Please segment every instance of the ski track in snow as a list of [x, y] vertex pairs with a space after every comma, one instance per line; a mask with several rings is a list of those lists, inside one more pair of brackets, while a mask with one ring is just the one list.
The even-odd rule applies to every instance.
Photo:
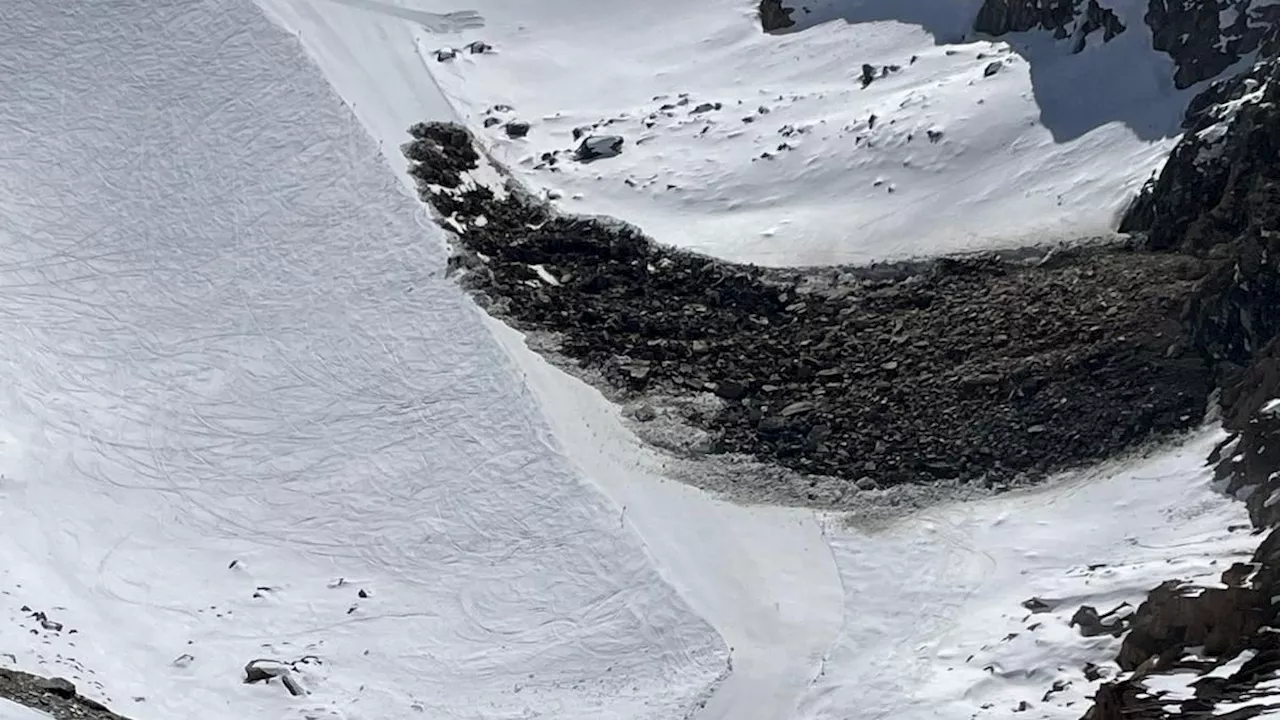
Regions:
[[[454, 116], [425, 59], [446, 37], [425, 34], [511, 18], [514, 6], [494, 1], [470, 15], [362, 0], [260, 0], [269, 20], [245, 3], [57, 7], [19, 0], [0, 29], [0, 73], [16, 87], [0, 110], [0, 285], [5, 293], [2, 356], [9, 380], [0, 397], [0, 649], [23, 669], [65, 676], [135, 719], [280, 717], [399, 718], [671, 718], [733, 719], [935, 717], [940, 706], [972, 714], [983, 703], [1009, 704], [1042, 693], [1064, 651], [1074, 667], [1112, 652], [1108, 639], [1081, 639], [1061, 619], [1082, 602], [1132, 599], [1171, 574], [1203, 575], [1250, 544], [1224, 530], [1243, 510], [1211, 492], [1201, 466], [1209, 435], [1178, 449], [1039, 491], [937, 509], [885, 531], [867, 534], [805, 511], [735, 506], [663, 477], [663, 459], [627, 433], [617, 409], [528, 350], [517, 333], [483, 316], [442, 273], [445, 249], [415, 196], [397, 148], [412, 122]], [[240, 685], [240, 668], [253, 657], [320, 657], [297, 671], [313, 694], [293, 700], [280, 687]], [[1021, 600], [1033, 593], [1070, 596], [1038, 642], [996, 644], [1004, 626], [1022, 628]], [[1086, 577], [1078, 567], [1112, 560], [1116, 570]], [[38, 609], [65, 629], [46, 630], [31, 615]], [[996, 680], [980, 664], [1009, 669]]]

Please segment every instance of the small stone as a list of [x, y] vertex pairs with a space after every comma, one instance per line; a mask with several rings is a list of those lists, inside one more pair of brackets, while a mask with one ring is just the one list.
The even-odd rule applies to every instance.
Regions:
[[995, 61], [990, 63], [984, 68], [983, 75], [985, 77], [991, 77], [998, 73], [1002, 69], [1003, 65], [1000, 61]]
[[1020, 603], [1023, 607], [1029, 610], [1034, 614], [1049, 612], [1058, 606], [1059, 602], [1057, 601], [1046, 600], [1038, 597], [1032, 597]]
[[501, 119], [494, 117], [486, 117], [483, 121], [483, 127], [488, 128], [497, 125], [501, 123]]
[[531, 128], [529, 123], [521, 121], [511, 120], [504, 127], [507, 135], [512, 138], [522, 138], [527, 136]]
[[435, 51], [435, 59], [439, 62], [446, 62], [455, 59], [458, 53], [456, 49], [450, 48], [446, 48]]
[[482, 41], [477, 41], [470, 42], [466, 47], [467, 51], [472, 54], [482, 54], [490, 52], [494, 49], [492, 46]]
[[870, 64], [863, 64], [861, 68], [861, 83], [863, 88], [865, 88], [871, 84], [876, 78], [878, 74], [875, 67]]
[[855, 481], [855, 487], [860, 490], [866, 491], [870, 491], [878, 489], [879, 485], [874, 479], [869, 476], [864, 476]]

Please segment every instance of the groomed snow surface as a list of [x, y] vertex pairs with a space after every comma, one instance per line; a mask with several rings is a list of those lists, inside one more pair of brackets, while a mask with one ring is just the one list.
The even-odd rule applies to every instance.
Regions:
[[[1207, 575], [1252, 547], [1227, 529], [1244, 511], [1212, 490], [1201, 466], [1212, 432], [1178, 448], [1026, 493], [940, 508], [872, 533], [808, 511], [739, 507], [663, 478], [663, 458], [638, 444], [603, 398], [530, 354], [517, 334], [483, 317], [443, 273], [443, 240], [413, 196], [396, 149], [410, 123], [455, 112], [436, 87], [430, 49], [467, 39], [476, 15], [289, 0], [64, 5], [15, 0], [0, 27], [0, 68], [7, 94], [0, 111], [0, 285], [6, 293], [0, 357], [7, 376], [0, 398], [0, 663], [65, 678], [135, 720], [282, 718], [726, 718], [966, 717], [987, 709], [998, 717], [1026, 699], [1045, 717], [1077, 717], [1087, 690], [1079, 668], [1114, 651], [1113, 639], [1081, 639], [1064, 622], [1077, 605], [1133, 601], [1166, 577]], [[295, 661], [309, 696], [293, 699], [278, 685], [241, 685], [243, 664], [259, 657]], [[564, 52], [568, 5], [548, 4], [546, 57]], [[1033, 594], [1065, 601], [1033, 631], [1018, 602]], [[494, 32], [515, 32], [516, 3], [478, 7]], [[1040, 698], [1056, 678], [1075, 683], [1046, 703]]]

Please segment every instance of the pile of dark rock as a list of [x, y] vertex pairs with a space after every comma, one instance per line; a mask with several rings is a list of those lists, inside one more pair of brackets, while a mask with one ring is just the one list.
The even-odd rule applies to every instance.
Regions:
[[[1259, 50], [1266, 55], [1265, 45], [1271, 41], [1280, 22], [1280, 6], [1268, 0], [1148, 0], [1142, 19], [1150, 33], [1152, 49], [1167, 55], [1173, 63], [1173, 82], [1179, 90], [1216, 77]], [[1086, 47], [1091, 37], [1100, 36], [1101, 42], [1109, 42], [1129, 30], [1108, 2], [1096, 0], [984, 0], [973, 20], [972, 31], [990, 36], [1036, 31], [1051, 33], [1056, 40], [1070, 41], [1070, 52], [1079, 53]], [[830, 0], [758, 0], [757, 13], [763, 31], [772, 34], [794, 32], [810, 25], [802, 19], [819, 8], [830, 9]]]
[[128, 720], [112, 712], [98, 701], [79, 695], [74, 684], [63, 678], [47, 678], [12, 669], [0, 668], [0, 698], [44, 712], [57, 720]]
[[1103, 248], [1066, 249], [1039, 263], [993, 257], [950, 258], [892, 267], [777, 271], [725, 262], [656, 245], [634, 228], [609, 220], [561, 215], [516, 190], [503, 196], [450, 179], [479, 160], [463, 130], [451, 125], [417, 125], [406, 151], [427, 200], [457, 228], [458, 264], [468, 266], [464, 281], [492, 312], [522, 329], [555, 333], [561, 353], [591, 370], [623, 398], [714, 393], [722, 408], [699, 422], [712, 438], [711, 452], [744, 454], [805, 473], [887, 485], [948, 479], [1005, 485], [1115, 454], [1153, 437], [1199, 424], [1214, 381], [1210, 369], [1185, 341], [1178, 321], [1209, 265], [1178, 254]]

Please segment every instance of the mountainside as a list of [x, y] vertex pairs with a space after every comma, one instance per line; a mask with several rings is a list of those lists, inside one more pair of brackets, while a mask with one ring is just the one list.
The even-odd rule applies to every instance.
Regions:
[[933, 720], [1241, 718], [1278, 710], [1280, 571], [1280, 149], [1274, 4], [1257, 0], [699, 0], [482, 0], [457, 11], [401, 0], [227, 0], [175, 3], [16, 0], [0, 25], [0, 285], [5, 291], [0, 363], [0, 695], [60, 718], [357, 720], [554, 718], [568, 720]]

